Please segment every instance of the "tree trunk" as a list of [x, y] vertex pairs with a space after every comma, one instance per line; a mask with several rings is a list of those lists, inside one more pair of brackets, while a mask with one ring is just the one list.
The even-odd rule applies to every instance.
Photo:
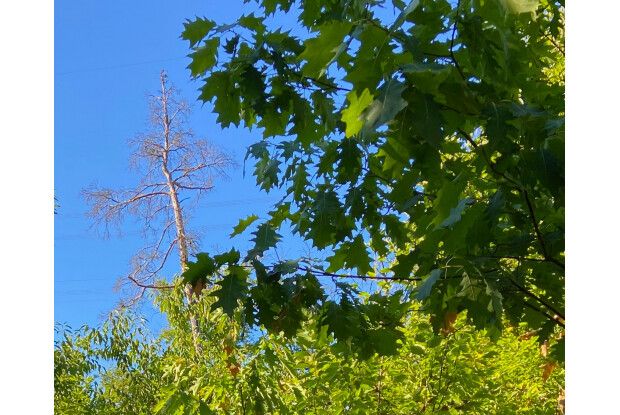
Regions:
[[[169, 151], [169, 138], [171, 121], [168, 114], [167, 101], [168, 97], [165, 82], [166, 75], [163, 72], [161, 76], [163, 120], [164, 134], [164, 145], [162, 153], [162, 171], [165, 177], [174, 213], [177, 233], [177, 240], [180, 256], [181, 272], [185, 271], [186, 264], [188, 260], [188, 244], [182, 212], [178, 196], [178, 189], [167, 166]], [[196, 353], [200, 354], [202, 350], [199, 340], [200, 330], [196, 314], [190, 311], [190, 322], [194, 345]], [[192, 294], [193, 290], [189, 283], [184, 288], [185, 295], [189, 306], [193, 305]]]

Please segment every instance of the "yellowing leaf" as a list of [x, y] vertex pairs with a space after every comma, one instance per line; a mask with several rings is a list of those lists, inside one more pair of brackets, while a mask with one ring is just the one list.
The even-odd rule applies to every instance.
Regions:
[[197, 299], [199, 297], [202, 291], [204, 286], [203, 287], [202, 279], [198, 279], [195, 283], [193, 287], [193, 292]]
[[523, 334], [518, 338], [521, 340], [528, 340], [530, 339], [537, 334], [539, 330], [533, 330], [531, 331]]
[[453, 326], [459, 313], [455, 312], [451, 312], [449, 311], [444, 315], [444, 319], [441, 324], [440, 329], [440, 333], [445, 336], [454, 331], [454, 327]]
[[557, 362], [555, 362], [547, 361], [543, 367], [543, 372], [542, 376], [544, 380], [547, 380], [550, 376], [554, 369], [558, 366]]
[[240, 371], [240, 364], [236, 363], [237, 364], [232, 364], [228, 367], [229, 371], [234, 378], [236, 378]]

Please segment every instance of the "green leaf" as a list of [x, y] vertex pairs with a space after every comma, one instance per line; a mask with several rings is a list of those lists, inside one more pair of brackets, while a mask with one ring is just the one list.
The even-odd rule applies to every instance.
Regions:
[[[465, 206], [459, 211], [459, 197], [464, 187], [464, 181], [451, 181], [445, 183], [437, 193], [437, 197], [433, 205], [434, 210], [437, 212], [433, 222], [437, 227], [453, 213], [453, 207], [457, 209], [458, 215], [460, 215]], [[463, 199], [462, 202], [467, 199]]]
[[277, 242], [280, 240], [280, 236], [268, 221], [262, 224], [261, 224], [256, 231], [252, 233], [255, 237], [250, 240], [254, 243], [254, 247], [248, 251], [247, 255], [244, 261], [247, 261], [263, 255], [265, 251], [276, 246]]
[[265, 111], [266, 99], [266, 95], [265, 91], [266, 87], [264, 80], [263, 74], [252, 65], [247, 65], [241, 75], [241, 79], [239, 83], [243, 92], [243, 97], [246, 103], [257, 112], [258, 115], [263, 115]]
[[223, 254], [215, 255], [214, 260], [218, 267], [228, 264], [229, 265], [233, 265], [237, 264], [240, 258], [240, 252], [233, 248], [228, 252]]
[[[432, 95], [436, 101], [446, 103], [443, 93], [439, 93], [439, 88], [442, 83], [449, 79], [452, 73], [450, 67], [434, 63], [415, 62], [401, 65], [400, 68], [407, 76], [415, 86], [417, 90], [425, 94]], [[455, 92], [459, 91], [455, 85], [449, 85]]]
[[260, 188], [268, 192], [272, 188], [277, 185], [278, 181], [278, 174], [280, 171], [280, 161], [274, 158], [271, 158], [267, 153], [263, 158], [259, 159], [259, 160], [255, 165], [255, 174], [258, 186], [260, 184]]
[[196, 262], [188, 261], [186, 264], [186, 270], [182, 273], [183, 283], [194, 283], [200, 280], [206, 281], [207, 277], [211, 277], [216, 271], [215, 260], [205, 253], [198, 253], [196, 256]]
[[392, 32], [402, 25], [405, 21], [406, 17], [415, 10], [420, 3], [420, 0], [412, 0], [409, 4], [399, 15], [395, 21], [390, 28], [390, 32]]
[[561, 364], [561, 363], [565, 362], [565, 337], [564, 337], [559, 340], [558, 340], [556, 344], [552, 345], [550, 355], [553, 359]]
[[408, 114], [411, 114], [411, 121], [414, 127], [414, 133], [422, 138], [433, 148], [437, 150], [439, 149], [444, 138], [444, 134], [442, 128], [443, 119], [441, 115], [439, 106], [431, 97], [425, 94], [414, 94], [408, 98]]
[[254, 222], [259, 218], [257, 214], [253, 214], [248, 216], [246, 217], [248, 218], [239, 220], [239, 223], [233, 228], [233, 232], [230, 236], [231, 238], [242, 233]]
[[227, 53], [231, 54], [235, 51], [239, 41], [240, 37], [238, 36], [234, 36], [234, 37], [226, 41], [224, 48], [224, 49]]
[[217, 52], [220, 42], [220, 38], [215, 37], [207, 40], [204, 45], [197, 48], [195, 52], [189, 55], [192, 60], [188, 66], [191, 71], [191, 76], [195, 77], [203, 74], [209, 69], [215, 65], [217, 61]]
[[212, 72], [206, 79], [204, 86], [200, 88], [201, 92], [199, 98], [204, 102], [212, 101], [215, 97], [214, 111], [218, 114], [217, 120], [223, 127], [227, 127], [232, 123], [238, 126], [240, 121], [240, 114], [241, 110], [240, 103], [239, 92], [235, 86], [235, 80], [229, 72], [225, 71]]
[[207, 404], [201, 400], [199, 403], [198, 410], [199, 415], [212, 415], [217, 414], [215, 411], [211, 410]]
[[211, 309], [223, 308], [224, 313], [232, 317], [236, 308], [238, 307], [238, 301], [244, 299], [247, 293], [248, 283], [247, 279], [248, 273], [245, 269], [237, 266], [229, 267], [229, 273], [216, 283], [220, 287], [209, 295], [217, 298], [217, 301], [212, 304]]
[[414, 250], [405, 255], [401, 254], [397, 255], [397, 263], [391, 267], [393, 273], [395, 277], [400, 278], [408, 278], [412, 275], [412, 270], [418, 259], [418, 256]]
[[335, 192], [329, 191], [327, 192], [318, 192], [314, 200], [312, 211], [313, 214], [311, 218], [312, 227], [304, 236], [308, 239], [312, 240], [314, 246], [320, 249], [324, 248], [329, 244], [333, 243], [333, 237], [339, 229], [342, 220], [346, 220], [343, 209]]
[[366, 87], [358, 98], [356, 91], [353, 90], [347, 94], [347, 98], [350, 104], [346, 109], [342, 111], [342, 116], [341, 120], [347, 125], [345, 134], [347, 138], [357, 134], [361, 129], [365, 121], [361, 117], [362, 112], [372, 103], [373, 97]]
[[491, 299], [489, 303], [487, 308], [489, 312], [494, 313], [497, 321], [501, 321], [501, 317], [503, 313], [503, 307], [502, 303], [503, 297], [501, 293], [498, 290], [495, 284], [488, 280], [485, 280], [486, 284], [486, 293]]
[[510, 136], [516, 129], [510, 123], [514, 118], [512, 111], [505, 106], [507, 105], [499, 105], [495, 103], [491, 103], [488, 108], [483, 113], [488, 116], [485, 132], [488, 138], [489, 142], [488, 146], [493, 150], [505, 153], [510, 153], [516, 150], [515, 144], [511, 141]]
[[432, 288], [435, 283], [440, 279], [441, 273], [441, 269], [433, 269], [430, 273], [416, 288], [415, 290], [417, 293], [415, 297], [419, 302], [427, 298], [430, 294]]
[[355, 313], [351, 303], [347, 300], [343, 299], [339, 305], [333, 301], [327, 301], [324, 306], [322, 323], [328, 326], [330, 332], [334, 333], [335, 338], [340, 341], [345, 341], [354, 336], [360, 333], [359, 323], [356, 324], [355, 317]]
[[388, 137], [378, 151], [377, 156], [383, 158], [383, 162], [382, 171], [387, 173], [391, 172], [392, 177], [397, 177], [402, 176], [402, 171], [405, 167], [410, 165], [411, 154], [408, 145], [410, 143], [405, 143], [399, 139], [394, 137]]
[[240, 25], [248, 29], [255, 31], [260, 34], [264, 33], [266, 27], [264, 24], [264, 19], [262, 18], [256, 17], [254, 13], [250, 13], [249, 15], [245, 15], [241, 17], [238, 21]]
[[398, 354], [398, 341], [404, 336], [398, 330], [384, 328], [375, 329], [369, 330], [367, 334], [377, 353], [381, 356], [393, 356]]
[[464, 198], [466, 199], [461, 199], [456, 207], [450, 209], [450, 213], [448, 217], [442, 222], [441, 222], [437, 228], [440, 229], [447, 227], [452, 228], [454, 224], [461, 220], [461, 216], [467, 205], [473, 200], [470, 198]]
[[364, 120], [364, 132], [369, 133], [373, 132], [379, 127], [392, 121], [398, 112], [407, 106], [407, 102], [401, 96], [407, 85], [395, 79], [391, 79], [384, 84], [380, 89], [380, 95], [364, 112], [363, 116]]
[[349, 32], [352, 28], [352, 24], [346, 21], [339, 22], [333, 21], [317, 28], [319, 35], [304, 42], [305, 48], [304, 52], [299, 57], [299, 61], [306, 61], [302, 69], [303, 75], [313, 78], [319, 78], [324, 74], [328, 67], [338, 56], [343, 50], [344, 45], [343, 39]]
[[365, 275], [372, 270], [370, 265], [371, 260], [368, 254], [366, 246], [361, 235], [359, 235], [351, 242], [345, 242], [337, 249], [332, 257], [326, 258], [330, 265], [327, 269], [327, 272], [335, 272], [343, 268], [353, 269], [356, 268], [358, 275]]
[[187, 20], [187, 22], [183, 24], [185, 29], [181, 34], [181, 38], [190, 42], [190, 48], [192, 48], [204, 38], [213, 27], [215, 27], [216, 22], [203, 18], [197, 18], [193, 21]]
[[299, 267], [299, 260], [287, 260], [289, 261], [285, 261], [277, 263], [273, 268], [273, 272], [277, 272], [283, 274], [287, 274], [295, 272]]

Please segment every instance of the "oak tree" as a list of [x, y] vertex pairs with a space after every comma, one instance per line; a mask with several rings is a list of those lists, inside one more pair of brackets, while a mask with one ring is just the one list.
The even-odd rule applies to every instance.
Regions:
[[[450, 316], [465, 314], [470, 322], [497, 340], [507, 320], [514, 326], [524, 321], [544, 339], [564, 326], [564, 163], [564, 1], [472, 0], [353, 1], [313, 0], [259, 0], [259, 10], [226, 24], [199, 17], [187, 21], [182, 36], [191, 46], [191, 75], [203, 81], [198, 99], [211, 104], [220, 126], [258, 127], [264, 138], [248, 148], [247, 159], [253, 160], [257, 184], [266, 191], [280, 187], [287, 195], [253, 231], [254, 247], [244, 256], [233, 250], [225, 258], [201, 254], [185, 275], [186, 282], [213, 283], [220, 287], [213, 294], [227, 314], [243, 309], [248, 323], [293, 335], [302, 326], [305, 308], [318, 307], [321, 311], [320, 323], [340, 341], [352, 344], [366, 356], [395, 349], [403, 316], [390, 304], [421, 300], [437, 334]], [[267, 264], [262, 254], [277, 245], [284, 224], [328, 256], [326, 262], [308, 263], [301, 259]], [[398, 283], [391, 291], [377, 297], [372, 308], [360, 302], [354, 280], [390, 280]], [[301, 28], [267, 26], [266, 17], [293, 16]], [[240, 221], [233, 234], [244, 232], [257, 218], [252, 216]], [[338, 295], [328, 295], [321, 281], [336, 281]], [[371, 267], [374, 252], [387, 267]]]

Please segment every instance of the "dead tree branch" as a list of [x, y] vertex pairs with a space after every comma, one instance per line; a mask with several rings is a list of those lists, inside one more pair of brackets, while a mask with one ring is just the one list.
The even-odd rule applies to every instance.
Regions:
[[[172, 288], [172, 285], [158, 285], [154, 282], [175, 251], [178, 255], [181, 273], [195, 245], [187, 224], [187, 215], [193, 206], [182, 204], [192, 194], [196, 199], [213, 188], [215, 179], [228, 177], [225, 172], [236, 164], [232, 156], [205, 140], [196, 138], [187, 124], [190, 107], [184, 100], [180, 99], [176, 90], [167, 80], [167, 75], [162, 71], [160, 79], [160, 94], [149, 96], [149, 131], [138, 134], [127, 142], [133, 151], [129, 168], [141, 173], [142, 177], [136, 188], [115, 190], [97, 186], [91, 186], [82, 192], [90, 209], [87, 215], [92, 218], [96, 227], [103, 226], [107, 237], [110, 226], [120, 231], [120, 225], [128, 214], [141, 218], [144, 224], [143, 236], [151, 235], [151, 241], [135, 255], [132, 261], [132, 269], [125, 279], [139, 291], [129, 302], [134, 304], [141, 299], [146, 289]], [[189, 317], [197, 354], [201, 351], [199, 340], [199, 329], [196, 317], [192, 312]], [[193, 301], [191, 287], [185, 287], [185, 293], [188, 304]]]

